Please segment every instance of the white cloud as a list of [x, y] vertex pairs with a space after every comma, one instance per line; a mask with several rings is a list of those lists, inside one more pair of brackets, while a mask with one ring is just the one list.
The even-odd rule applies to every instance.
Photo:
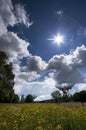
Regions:
[[55, 75], [54, 75], [56, 80], [59, 82], [63, 82], [64, 81], [66, 82], [81, 83], [85, 82], [85, 79], [83, 75], [82, 74], [81, 72], [80, 74], [80, 69], [84, 67], [86, 68], [86, 48], [83, 44], [81, 47], [77, 47], [76, 50], [70, 51], [70, 54], [68, 55], [64, 54], [52, 56], [54, 57], [50, 59], [48, 65], [47, 69], [50, 70], [55, 70]]
[[41, 77], [40, 76], [40, 75], [36, 73], [38, 72], [21, 72], [17, 74], [16, 78], [21, 79], [19, 80], [31, 81], [35, 80]]
[[20, 64], [16, 63], [14, 63], [13, 66], [13, 71], [15, 75], [15, 83], [18, 82], [20, 82], [20, 85], [23, 81], [24, 82], [26, 83], [31, 82], [39, 78], [40, 78], [41, 74], [40, 76], [37, 72], [33, 71], [35, 72], [28, 72], [27, 70], [27, 66], [22, 66], [21, 68]]
[[7, 54], [11, 62], [12, 61], [22, 59], [24, 57], [26, 57], [30, 55], [28, 50], [27, 49], [28, 45], [29, 47], [29, 43], [24, 40], [21, 39], [17, 36], [18, 35], [12, 32], [9, 32], [4, 34], [0, 37], [0, 50], [5, 51]]

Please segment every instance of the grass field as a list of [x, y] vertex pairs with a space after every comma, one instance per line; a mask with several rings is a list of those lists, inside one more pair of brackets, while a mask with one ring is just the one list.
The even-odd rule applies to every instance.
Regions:
[[79, 106], [73, 107], [75, 106], [65, 106], [54, 104], [0, 104], [0, 130], [86, 130], [86, 106], [83, 107]]

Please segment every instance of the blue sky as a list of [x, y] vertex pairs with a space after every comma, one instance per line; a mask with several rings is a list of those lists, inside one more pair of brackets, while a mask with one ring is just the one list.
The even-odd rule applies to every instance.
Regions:
[[[80, 45], [84, 42], [84, 45], [86, 40], [85, 36], [83, 36], [82, 31], [84, 31], [84, 29], [86, 25], [84, 13], [86, 11], [85, 6], [86, 3], [81, 1], [77, 1], [71, 0], [70, 1], [66, 0], [67, 1], [61, 0], [35, 0], [37, 1], [32, 0], [26, 1], [28, 0], [23, 0], [17, 1], [15, 0], [15, 3], [18, 2], [24, 5], [27, 12], [30, 16], [31, 21], [33, 21], [33, 25], [29, 28], [29, 30], [25, 28], [25, 26], [18, 28], [19, 30], [19, 32], [18, 32], [21, 37], [23, 37], [31, 43], [31, 47], [29, 49], [32, 54], [41, 56], [44, 60], [48, 60], [54, 55], [60, 53], [69, 53], [70, 51], [70, 49], [75, 49], [77, 46], [77, 44]], [[59, 32], [60, 32], [64, 34], [66, 38], [66, 44], [63, 44], [63, 46], [59, 48], [52, 44], [53, 43], [49, 41], [46, 39]], [[58, 14], [57, 16], [57, 11], [58, 11], [61, 10], [63, 11], [63, 15], [61, 18]], [[78, 36], [79, 31], [81, 31], [80, 34], [80, 36]], [[45, 56], [44, 53], [44, 49], [42, 48], [45, 48]], [[72, 41], [69, 40], [73, 39], [72, 40]]]
[[[14, 89], [17, 94], [22, 95], [32, 94], [37, 96], [37, 100], [47, 99], [51, 97], [51, 93], [55, 90], [57, 90], [56, 86], [64, 81], [68, 84], [69, 82], [75, 84], [71, 92], [72, 93], [85, 89], [86, 89], [86, 20], [85, 15], [86, 9], [85, 4], [86, 6], [86, 1], [76, 0], [39, 0], [28, 0], [30, 1], [24, 0], [1, 0], [0, 3], [1, 8], [0, 9], [0, 16], [1, 20], [0, 23], [1, 27], [0, 32], [0, 49], [6, 52], [9, 58], [9, 62], [13, 62], [13, 71], [15, 75], [15, 82]], [[58, 38], [55, 42], [55, 37], [59, 35], [63, 37], [63, 41], [58, 44]]]

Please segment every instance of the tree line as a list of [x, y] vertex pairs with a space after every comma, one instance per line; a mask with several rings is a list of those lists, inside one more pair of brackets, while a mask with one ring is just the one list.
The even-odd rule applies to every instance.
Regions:
[[60, 103], [61, 102], [71, 102], [72, 101], [77, 102], [81, 102], [82, 104], [83, 106], [85, 101], [86, 103], [86, 91], [85, 90], [78, 92], [77, 92], [72, 95], [66, 95], [66, 98], [64, 98], [64, 96], [60, 94], [61, 93], [57, 90], [58, 91], [55, 91], [51, 94], [53, 98], [52, 102]]

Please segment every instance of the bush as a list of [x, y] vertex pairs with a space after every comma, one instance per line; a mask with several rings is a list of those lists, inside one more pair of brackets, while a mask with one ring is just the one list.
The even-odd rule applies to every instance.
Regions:
[[34, 98], [32, 98], [34, 97], [30, 94], [26, 96], [25, 101], [25, 102], [30, 103], [32, 103]]

